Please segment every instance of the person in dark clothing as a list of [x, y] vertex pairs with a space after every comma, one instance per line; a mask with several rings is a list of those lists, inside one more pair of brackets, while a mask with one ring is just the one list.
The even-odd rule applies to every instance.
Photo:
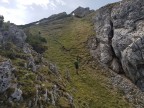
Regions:
[[79, 57], [77, 55], [77, 59], [74, 63], [76, 71], [77, 76], [79, 73], [78, 74], [79, 66], [79, 58], [78, 60]]

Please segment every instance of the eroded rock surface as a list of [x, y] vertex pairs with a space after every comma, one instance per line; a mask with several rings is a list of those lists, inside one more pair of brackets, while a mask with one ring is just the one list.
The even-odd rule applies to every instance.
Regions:
[[27, 37], [23, 31], [17, 28], [17, 26], [13, 24], [7, 24], [9, 23], [5, 24], [5, 26], [1, 28], [3, 30], [0, 30], [0, 44], [4, 46], [9, 42], [11, 42], [17, 46], [18, 47], [23, 48], [23, 47], [25, 43], [26, 37]]
[[14, 100], [15, 101], [20, 101], [22, 98], [22, 90], [21, 90], [17, 88], [15, 88], [15, 90], [13, 94], [11, 95], [10, 99]]
[[12, 72], [14, 69], [13, 68], [10, 60], [7, 60], [7, 61], [0, 63], [0, 93], [1, 93], [5, 91], [10, 87], [12, 78]]
[[113, 4], [108, 5], [97, 10], [97, 13], [95, 19], [95, 23], [96, 37], [94, 37], [89, 40], [89, 44], [91, 55], [95, 58], [99, 59], [99, 61], [106, 65], [113, 70], [118, 73], [125, 73], [126, 76], [134, 83], [144, 91], [144, 83], [143, 85], [144, 79], [144, 28], [144, 1], [142, 0], [123, 0], [123, 1]]

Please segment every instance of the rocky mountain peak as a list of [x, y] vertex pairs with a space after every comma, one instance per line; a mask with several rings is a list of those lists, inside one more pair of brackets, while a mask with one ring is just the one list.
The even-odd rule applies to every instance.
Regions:
[[77, 17], [81, 18], [87, 15], [93, 11], [88, 8], [90, 7], [84, 8], [80, 6], [78, 8], [74, 10], [71, 14]]

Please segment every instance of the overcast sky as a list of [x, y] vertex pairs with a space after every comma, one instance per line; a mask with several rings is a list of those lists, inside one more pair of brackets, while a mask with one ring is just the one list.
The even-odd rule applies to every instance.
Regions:
[[24, 24], [32, 22], [37, 21], [43, 18], [47, 18], [49, 16], [53, 14], [58, 14], [56, 13], [64, 12], [64, 11], [68, 13], [72, 12], [75, 9], [79, 6], [86, 7], [90, 7], [90, 8], [95, 10], [109, 3], [120, 1], [121, 0], [0, 0], [0, 15], [3, 15], [5, 19], [5, 21], [9, 21], [14, 23], [17, 24]]

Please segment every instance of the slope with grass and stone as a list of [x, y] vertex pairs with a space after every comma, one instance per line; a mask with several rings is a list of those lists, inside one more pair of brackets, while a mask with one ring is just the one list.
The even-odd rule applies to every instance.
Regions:
[[[106, 74], [108, 72], [104, 68], [100, 66], [98, 62], [93, 61], [93, 58], [90, 56], [89, 51], [87, 44], [88, 44], [88, 39], [95, 35], [94, 27], [92, 18], [96, 13], [93, 11], [86, 15], [87, 16], [80, 17], [69, 15], [65, 17], [59, 18], [55, 20], [51, 21], [47, 21], [44, 23], [39, 22], [39, 24], [31, 24], [33, 25], [27, 27], [23, 26], [25, 30], [29, 30], [31, 34], [35, 34], [39, 31], [41, 32], [41, 36], [45, 38], [46, 38], [47, 42], [48, 49], [47, 51], [43, 53], [43, 56], [50, 61], [55, 63], [58, 66], [63, 78], [66, 78], [62, 81], [64, 81], [65, 85], [67, 85], [66, 90], [70, 92], [72, 95], [74, 99], [74, 104], [76, 108], [118, 108], [131, 108], [132, 104], [128, 103], [128, 102], [122, 92], [116, 89], [113, 89], [113, 87]], [[79, 76], [75, 73], [74, 63], [78, 55], [79, 56], [80, 62]], [[70, 81], [68, 80], [67, 79], [67, 71], [69, 71]]]
[[[137, 34], [142, 34], [143, 22], [143, 18], [140, 14], [143, 10], [142, 5], [143, 1], [141, 0], [133, 1], [135, 0], [123, 0], [123, 1], [105, 6], [96, 11], [90, 10], [86, 8], [79, 7], [70, 14], [64, 12], [57, 14], [51, 16], [29, 24], [18, 26], [9, 22], [3, 24], [4, 17], [0, 15], [0, 103], [2, 108], [10, 108], [8, 107], [17, 108], [21, 107], [24, 108], [87, 108], [144, 108], [144, 94], [125, 76], [124, 72], [136, 72], [135, 69], [139, 70], [138, 72], [141, 73], [143, 69], [143, 63], [136, 55], [143, 54], [141, 49], [144, 47], [137, 47], [140, 45], [142, 46], [143, 38], [139, 38], [135, 37], [131, 38], [130, 37]], [[130, 44], [133, 44], [124, 50], [130, 52], [135, 58], [128, 62], [130, 56], [124, 51], [124, 55], [125, 59], [120, 60], [119, 55], [119, 50], [127, 45], [129, 41], [130, 43], [132, 38], [137, 40]], [[78, 57], [79, 66], [78, 75], [77, 74], [74, 64]], [[124, 42], [118, 43], [119, 37], [123, 39], [127, 38], [128, 42]], [[127, 69], [119, 70], [125, 65], [121, 63], [126, 63]], [[127, 63], [138, 63], [137, 67], [132, 66], [132, 65]], [[140, 10], [137, 16], [141, 16], [137, 19], [134, 13], [138, 11]], [[126, 74], [132, 79], [134, 75], [130, 74]], [[126, 19], [126, 23], [125, 27], [122, 27]], [[115, 73], [118, 71], [121, 75]], [[137, 9], [134, 9], [135, 5]], [[141, 79], [139, 83], [141, 85]], [[132, 67], [131, 70], [128, 69]]]
[[[0, 108], [20, 108], [18, 107], [27, 108], [36, 108], [49, 107], [51, 108], [60, 107], [64, 108], [73, 106], [73, 102], [72, 101], [73, 99], [70, 93], [68, 93], [66, 89], [66, 85], [64, 84], [63, 79], [59, 73], [60, 69], [59, 71], [56, 66], [51, 62], [44, 58], [40, 53], [42, 53], [41, 50], [33, 50], [32, 46], [38, 44], [41, 49], [46, 44], [46, 40], [43, 38], [39, 36], [35, 35], [35, 39], [33, 40], [26, 35], [23, 31], [24, 30], [19, 29], [16, 25], [9, 22], [6, 23], [1, 20], [0, 31]], [[26, 42], [26, 41], [30, 43], [26, 43]]]

